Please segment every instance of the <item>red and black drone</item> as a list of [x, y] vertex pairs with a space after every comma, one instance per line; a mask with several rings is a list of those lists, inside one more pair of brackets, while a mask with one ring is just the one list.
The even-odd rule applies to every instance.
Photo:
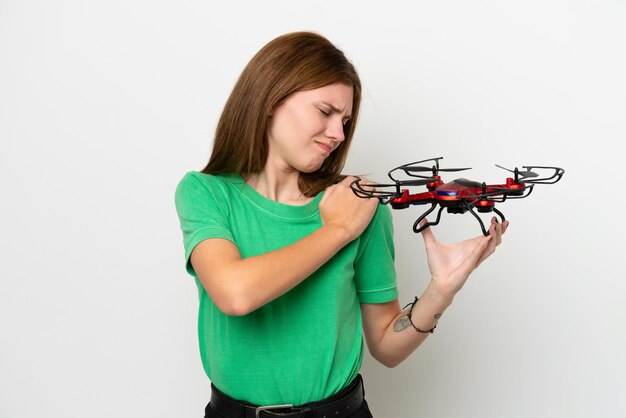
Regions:
[[[448, 213], [459, 214], [470, 212], [478, 221], [484, 236], [489, 235], [483, 222], [476, 212], [483, 213], [495, 212], [503, 223], [506, 218], [494, 205], [510, 199], [520, 199], [529, 196], [535, 184], [553, 184], [559, 181], [564, 173], [563, 168], [543, 166], [523, 166], [523, 171], [517, 168], [513, 170], [497, 165], [496, 166], [514, 174], [514, 177], [508, 177], [504, 184], [488, 184], [461, 178], [444, 183], [439, 175], [440, 172], [454, 172], [467, 170], [471, 168], [439, 168], [439, 161], [444, 157], [438, 157], [402, 165], [391, 170], [388, 175], [394, 184], [361, 183], [361, 178], [351, 183], [351, 188], [357, 196], [364, 198], [376, 197], [384, 204], [390, 204], [393, 209], [403, 209], [413, 205], [431, 204], [431, 207], [416, 220], [413, 226], [414, 232], [418, 233], [429, 227], [439, 223], [443, 209], [447, 209]], [[435, 222], [427, 222], [420, 227], [420, 222], [440, 205]], [[412, 194], [404, 186], [420, 186], [425, 185], [429, 191]], [[404, 172], [410, 179], [398, 180], [391, 174], [397, 171]], [[551, 170], [543, 177], [531, 170]], [[430, 167], [417, 165], [431, 161], [435, 163]], [[421, 172], [431, 172], [430, 176], [415, 174]]]

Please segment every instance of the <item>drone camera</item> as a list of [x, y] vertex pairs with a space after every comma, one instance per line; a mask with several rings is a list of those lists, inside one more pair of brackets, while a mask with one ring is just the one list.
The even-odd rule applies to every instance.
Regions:
[[462, 207], [448, 207], [447, 210], [448, 213], [455, 214], [462, 214], [466, 212], [467, 210], [466, 208]]

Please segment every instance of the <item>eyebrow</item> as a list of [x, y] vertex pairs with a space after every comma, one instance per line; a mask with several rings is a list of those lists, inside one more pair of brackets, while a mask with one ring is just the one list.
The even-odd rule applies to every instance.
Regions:
[[[321, 103], [329, 107], [334, 111], [338, 113], [341, 113], [341, 110], [337, 108], [331, 104], [327, 102], [322, 100]], [[346, 121], [347, 120], [351, 119], [351, 115], [349, 114], [348, 113], [345, 117]]]

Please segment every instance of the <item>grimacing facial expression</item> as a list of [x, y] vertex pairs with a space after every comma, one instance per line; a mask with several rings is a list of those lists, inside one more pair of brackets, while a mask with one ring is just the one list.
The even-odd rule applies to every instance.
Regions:
[[309, 173], [318, 170], [324, 161], [345, 139], [343, 127], [351, 117], [353, 101], [353, 87], [342, 82], [311, 90], [297, 91], [289, 96], [275, 108], [270, 117], [268, 128], [268, 141], [269, 145], [268, 164], [280, 169]]

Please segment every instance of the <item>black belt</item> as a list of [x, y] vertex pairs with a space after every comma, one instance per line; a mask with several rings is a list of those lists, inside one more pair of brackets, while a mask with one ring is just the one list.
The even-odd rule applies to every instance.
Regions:
[[211, 399], [206, 411], [207, 417], [209, 408], [228, 418], [266, 418], [273, 417], [296, 418], [339, 418], [346, 417], [354, 413], [362, 404], [364, 400], [364, 391], [361, 377], [359, 374], [352, 383], [346, 388], [334, 395], [321, 401], [308, 403], [300, 406], [286, 405], [260, 406], [236, 400], [219, 391], [216, 387], [212, 385]]

